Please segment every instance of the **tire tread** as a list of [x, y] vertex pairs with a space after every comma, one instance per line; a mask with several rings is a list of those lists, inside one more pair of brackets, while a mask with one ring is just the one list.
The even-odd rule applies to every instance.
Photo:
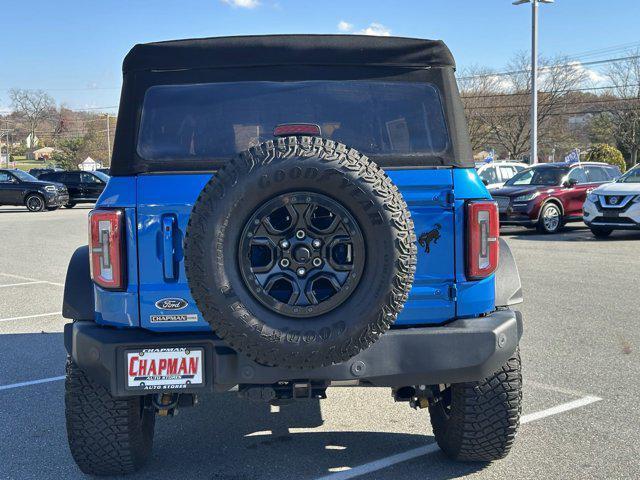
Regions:
[[141, 418], [140, 413], [141, 397], [119, 399], [113, 398], [106, 389], [92, 381], [70, 358], [66, 366], [65, 397], [67, 435], [70, 449], [74, 460], [84, 473], [96, 475], [114, 475], [130, 473], [139, 469], [149, 456], [152, 446], [154, 422], [154, 413], [145, 410]]
[[518, 350], [497, 372], [479, 382], [471, 382], [452, 385], [452, 408], [448, 417], [441, 404], [430, 406], [431, 420], [436, 440], [443, 451], [450, 457], [459, 461], [477, 461], [488, 462], [504, 458], [509, 452], [514, 442], [520, 421], [522, 398], [522, 386], [521, 363]]

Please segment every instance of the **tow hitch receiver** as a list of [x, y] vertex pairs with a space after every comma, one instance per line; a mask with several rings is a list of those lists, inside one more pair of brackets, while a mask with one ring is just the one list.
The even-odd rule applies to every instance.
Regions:
[[261, 401], [268, 402], [272, 404], [285, 403], [295, 400], [302, 399], [322, 399], [326, 398], [326, 390], [328, 386], [326, 382], [280, 382], [270, 385], [243, 384], [239, 386], [238, 393], [240, 397], [255, 401]]

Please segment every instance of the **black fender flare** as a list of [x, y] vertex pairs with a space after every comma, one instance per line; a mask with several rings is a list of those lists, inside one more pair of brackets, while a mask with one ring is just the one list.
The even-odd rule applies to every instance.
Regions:
[[521, 280], [515, 259], [508, 244], [503, 238], [499, 238], [499, 256], [498, 267], [495, 274], [495, 303], [496, 307], [506, 307], [524, 302], [523, 298]]
[[76, 320], [94, 320], [95, 303], [94, 298], [94, 285], [90, 275], [89, 246], [82, 246], [75, 251], [70, 260], [65, 281], [63, 306], [62, 310], [62, 314], [64, 318]]

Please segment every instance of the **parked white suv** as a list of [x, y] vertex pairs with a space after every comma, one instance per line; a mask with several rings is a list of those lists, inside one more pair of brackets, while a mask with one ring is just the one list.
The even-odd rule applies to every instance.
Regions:
[[588, 195], [583, 207], [583, 213], [584, 221], [596, 237], [603, 238], [609, 236], [613, 230], [640, 230], [640, 165], [637, 165], [614, 182], [605, 184], [595, 189]]
[[476, 164], [476, 169], [478, 174], [485, 186], [489, 189], [501, 188], [504, 184], [507, 181], [521, 171], [528, 167], [528, 165], [520, 162], [502, 161], [496, 161], [487, 163], [483, 162]]

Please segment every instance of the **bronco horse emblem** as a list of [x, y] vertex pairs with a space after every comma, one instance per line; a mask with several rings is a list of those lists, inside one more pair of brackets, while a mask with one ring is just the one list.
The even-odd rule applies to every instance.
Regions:
[[434, 227], [431, 231], [422, 233], [418, 240], [419, 245], [424, 248], [426, 253], [429, 254], [430, 252], [430, 245], [432, 242], [436, 245], [438, 240], [441, 236], [440, 234], [440, 230], [442, 227], [440, 223], [436, 223]]

